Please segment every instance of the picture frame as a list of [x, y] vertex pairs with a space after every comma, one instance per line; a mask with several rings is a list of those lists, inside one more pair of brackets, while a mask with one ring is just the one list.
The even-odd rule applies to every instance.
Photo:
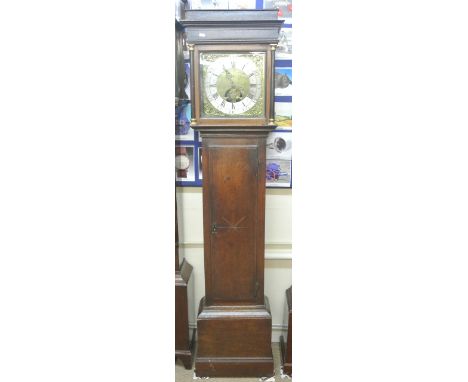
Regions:
[[275, 100], [278, 97], [292, 97], [292, 67], [283, 67], [275, 66]]
[[176, 145], [175, 150], [176, 179], [176, 182], [182, 183], [193, 182], [195, 181], [195, 172], [194, 149], [194, 145]]
[[290, 24], [292, 21], [292, 0], [263, 0], [263, 9], [274, 9], [274, 8], [278, 9], [278, 19], [281, 19], [286, 21], [284, 22]]
[[292, 130], [292, 102], [275, 102], [275, 121], [279, 129], [283, 129]]
[[191, 111], [191, 107], [190, 102], [183, 102], [178, 106], [176, 107], [175, 112], [175, 136], [176, 140], [194, 141], [194, 130], [190, 127]]
[[292, 135], [291, 131], [273, 131], [268, 135], [266, 143], [266, 158], [271, 159], [292, 160]]
[[292, 59], [292, 26], [285, 24], [281, 29], [280, 33], [279, 42], [276, 51], [275, 57], [278, 59]]
[[288, 160], [276, 159], [267, 159], [266, 164], [266, 187], [290, 188], [292, 184], [292, 161]]

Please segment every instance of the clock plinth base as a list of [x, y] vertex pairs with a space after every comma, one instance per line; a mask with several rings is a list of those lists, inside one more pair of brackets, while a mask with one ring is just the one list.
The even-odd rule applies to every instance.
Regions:
[[267, 358], [253, 357], [249, 358], [245, 357], [231, 357], [223, 359], [219, 357], [217, 358], [201, 358], [196, 360], [195, 369], [195, 373], [197, 377], [253, 377], [257, 378], [266, 377], [270, 377], [274, 375], [274, 366], [272, 358]]
[[272, 328], [271, 315], [267, 298], [265, 295], [265, 305], [245, 306], [206, 306], [204, 297], [201, 301], [197, 320], [198, 342], [198, 348], [195, 363], [195, 374], [200, 377], [269, 377], [274, 375], [274, 365], [271, 344], [271, 336]]

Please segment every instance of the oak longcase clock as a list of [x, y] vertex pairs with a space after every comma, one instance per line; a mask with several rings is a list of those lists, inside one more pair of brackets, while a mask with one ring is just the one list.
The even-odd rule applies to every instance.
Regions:
[[277, 20], [277, 10], [194, 10], [186, 12], [183, 23], [190, 53], [191, 71], [192, 128], [200, 132], [203, 142], [203, 218], [204, 240], [205, 296], [200, 302], [197, 320], [198, 342], [195, 370], [197, 376], [222, 377], [272, 376], [274, 371], [271, 343], [271, 316], [268, 300], [264, 293], [264, 253], [266, 137], [276, 126], [274, 119], [274, 55], [282, 21]]

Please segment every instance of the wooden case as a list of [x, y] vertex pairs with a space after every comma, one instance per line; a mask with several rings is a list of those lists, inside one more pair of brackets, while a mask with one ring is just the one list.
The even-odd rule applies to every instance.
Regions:
[[[265, 377], [274, 375], [274, 368], [271, 344], [271, 316], [268, 300], [264, 294], [264, 252], [266, 137], [276, 126], [274, 122], [274, 54], [282, 21], [277, 20], [276, 10], [210, 11], [186, 11], [185, 20], [181, 21], [185, 28], [191, 63], [192, 128], [200, 132], [203, 142], [203, 218], [204, 240], [205, 296], [200, 302], [197, 320], [198, 342], [195, 370], [197, 377]], [[202, 118], [200, 111], [200, 69], [199, 54], [204, 51], [229, 52], [261, 51], [266, 53], [266, 63], [263, 82], [265, 98], [265, 109], [261, 118]]]

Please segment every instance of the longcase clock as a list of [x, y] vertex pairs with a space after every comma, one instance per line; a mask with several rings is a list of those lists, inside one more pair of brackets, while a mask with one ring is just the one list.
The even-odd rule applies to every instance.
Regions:
[[266, 137], [276, 126], [274, 119], [274, 55], [282, 21], [277, 20], [277, 10], [194, 10], [185, 12], [184, 26], [190, 54], [191, 70], [192, 128], [200, 132], [203, 142], [203, 218], [204, 240], [205, 295], [200, 302], [197, 320], [198, 342], [195, 370], [197, 376], [220, 377], [273, 376], [274, 370], [271, 343], [271, 316], [268, 300], [264, 293], [265, 166]]

